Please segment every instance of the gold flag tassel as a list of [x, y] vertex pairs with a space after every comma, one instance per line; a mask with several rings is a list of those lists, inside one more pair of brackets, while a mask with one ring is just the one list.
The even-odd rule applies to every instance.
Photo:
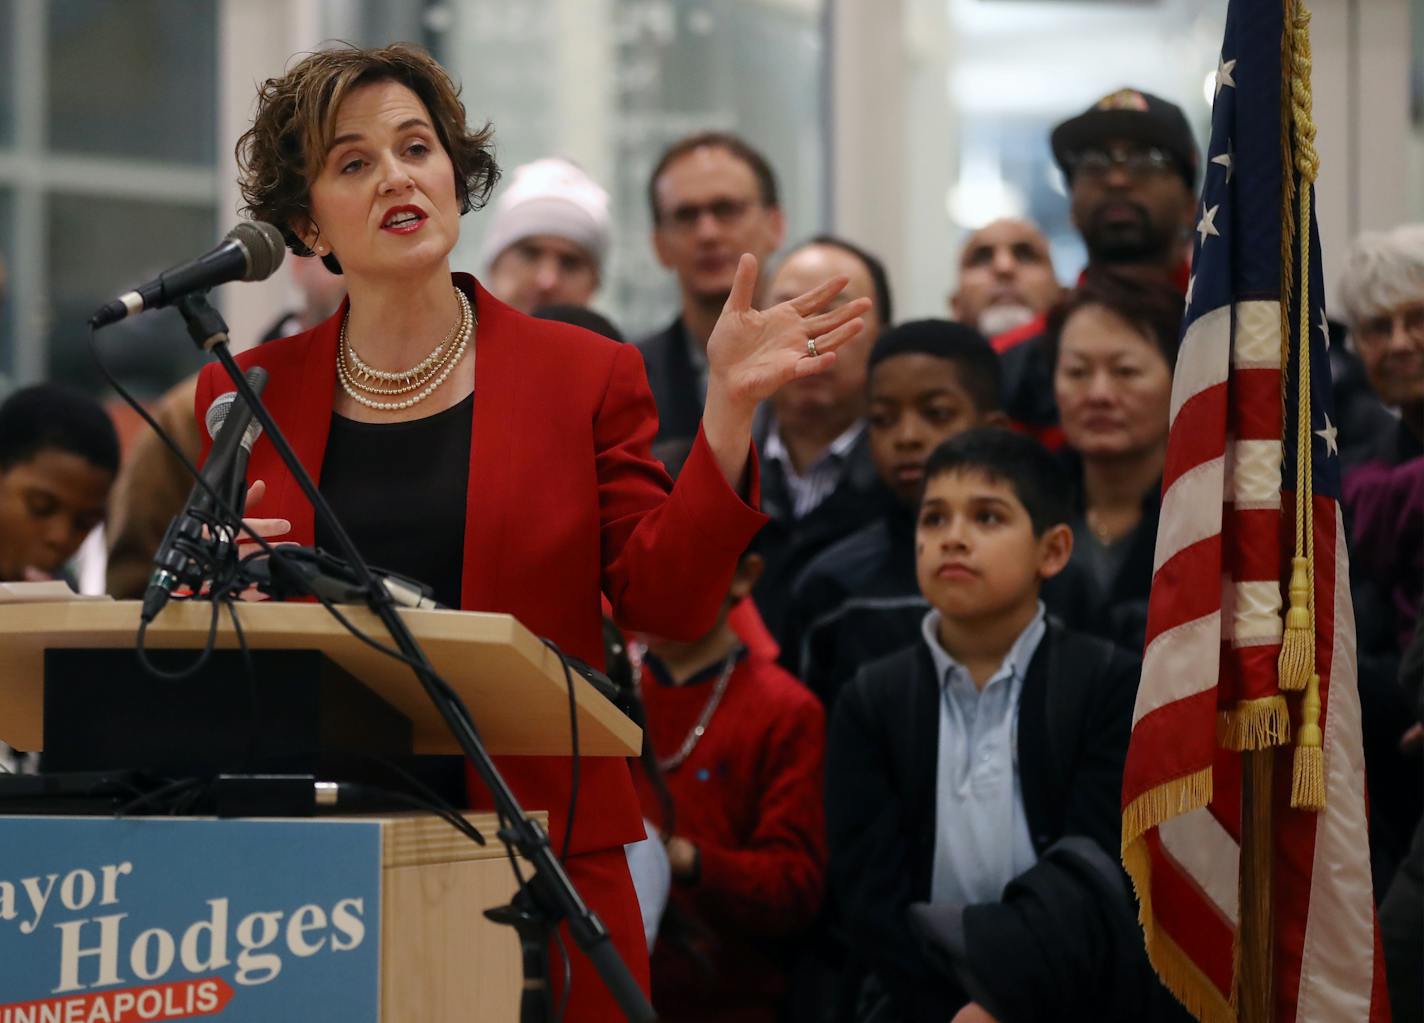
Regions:
[[[1278, 661], [1279, 687], [1286, 691], [1299, 691], [1305, 689], [1312, 670], [1314, 637], [1311, 610], [1311, 574], [1307, 558], [1299, 553], [1292, 560], [1292, 570], [1289, 588], [1289, 607], [1286, 614], [1282, 645]], [[1298, 496], [1296, 517], [1297, 525], [1297, 552], [1303, 547], [1301, 540], [1303, 513], [1300, 506], [1310, 502], [1300, 500]], [[1308, 484], [1304, 487], [1297, 483], [1297, 493], [1308, 492]]]
[[1291, 804], [1295, 808], [1319, 812], [1325, 808], [1325, 792], [1323, 750], [1323, 736], [1319, 723], [1321, 705], [1319, 694], [1319, 675], [1312, 673], [1302, 701], [1302, 723], [1296, 737]]
[[1319, 164], [1314, 145], [1316, 129], [1312, 118], [1310, 12], [1297, 4], [1292, 24], [1292, 73], [1291, 90], [1295, 167], [1300, 176], [1297, 198], [1299, 203], [1298, 240], [1299, 251], [1297, 364], [1298, 368], [1296, 510], [1296, 553], [1291, 565], [1290, 602], [1279, 663], [1280, 687], [1284, 690], [1306, 690], [1302, 702], [1302, 725], [1297, 733], [1293, 770], [1292, 807], [1320, 812], [1325, 806], [1323, 738], [1319, 723], [1320, 714], [1319, 677], [1315, 670], [1314, 560], [1311, 409], [1310, 392], [1310, 229], [1312, 186], [1317, 177]]

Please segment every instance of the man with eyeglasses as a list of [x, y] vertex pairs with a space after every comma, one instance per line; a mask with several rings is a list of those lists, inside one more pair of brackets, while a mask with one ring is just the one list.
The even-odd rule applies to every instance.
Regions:
[[725, 132], [704, 132], [677, 141], [664, 152], [650, 177], [648, 192], [653, 224], [652, 243], [660, 264], [676, 275], [681, 296], [681, 312], [669, 327], [639, 342], [659, 416], [659, 430], [653, 453], [668, 462], [668, 452], [684, 451], [697, 434], [706, 394], [706, 342], [728, 296], [741, 253], [752, 252], [764, 274], [770, 257], [782, 243], [786, 224], [778, 202], [776, 178], [766, 158], [740, 138]]
[[[1146, 265], [1160, 268], [1185, 294], [1190, 276], [1190, 243], [1195, 221], [1199, 156], [1193, 133], [1180, 106], [1138, 89], [1122, 88], [1106, 95], [1087, 110], [1055, 127], [1050, 137], [1053, 154], [1069, 185], [1071, 219], [1087, 247], [1089, 265], [1111, 264]], [[1044, 322], [1041, 318], [992, 340], [1001, 355], [1006, 409], [1010, 416], [1052, 447], [1062, 444], [1052, 386], [1052, 374], [1043, 350]]]

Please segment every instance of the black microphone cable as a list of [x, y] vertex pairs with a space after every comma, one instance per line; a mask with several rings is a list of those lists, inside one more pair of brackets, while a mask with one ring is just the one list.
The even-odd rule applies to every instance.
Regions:
[[568, 858], [581, 779], [581, 760], [577, 713], [577, 707], [572, 670], [567, 659], [558, 645], [548, 638], [540, 637], [542, 643], [558, 657], [563, 668], [567, 691], [570, 722], [571, 755], [571, 774], [570, 793], [565, 831], [561, 845], [560, 861], [566, 863]]

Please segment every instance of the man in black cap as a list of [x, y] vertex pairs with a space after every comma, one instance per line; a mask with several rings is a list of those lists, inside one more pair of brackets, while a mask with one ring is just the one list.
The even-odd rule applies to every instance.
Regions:
[[1090, 263], [1150, 263], [1175, 272], [1188, 257], [1194, 220], [1198, 156], [1194, 138], [1181, 108], [1148, 93], [1123, 88], [1102, 98], [1087, 111], [1057, 126], [1050, 137], [1054, 156], [1071, 187], [1071, 219], [1086, 243]]
[[[1121, 88], [1105, 96], [1081, 114], [1058, 125], [1051, 134], [1052, 152], [1070, 187], [1071, 217], [1087, 248], [1089, 264], [1143, 264], [1160, 267], [1185, 294], [1189, 278], [1190, 238], [1196, 222], [1196, 188], [1199, 166], [1197, 145], [1182, 109], [1167, 100], [1136, 89]], [[1061, 445], [1052, 385], [1052, 369], [1043, 353], [1044, 320], [1040, 319], [993, 340], [1002, 360], [1006, 412], [1051, 446]]]

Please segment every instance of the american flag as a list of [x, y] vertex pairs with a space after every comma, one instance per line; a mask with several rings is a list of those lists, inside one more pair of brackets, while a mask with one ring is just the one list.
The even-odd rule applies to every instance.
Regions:
[[[1313, 214], [1302, 224], [1297, 203], [1283, 209], [1283, 189], [1300, 175], [1283, 173], [1282, 105], [1291, 101], [1282, 71], [1282, 32], [1288, 29], [1280, 0], [1231, 0], [1219, 66], [1182, 343], [1174, 377], [1171, 420], [1143, 670], [1124, 778], [1123, 860], [1137, 888], [1148, 955], [1166, 984], [1201, 1021], [1238, 1019], [1237, 969], [1243, 900], [1254, 896], [1238, 889], [1243, 837], [1242, 749], [1270, 749], [1274, 758], [1271, 917], [1274, 948], [1273, 1021], [1381, 1021], [1389, 1019], [1370, 880], [1353, 617], [1340, 500], [1339, 460], [1330, 389], [1320, 253]], [[1291, 808], [1292, 739], [1300, 723], [1299, 697], [1278, 690], [1277, 660], [1282, 644], [1282, 587], [1295, 537], [1297, 361], [1300, 344], [1309, 346], [1314, 538], [1315, 668], [1320, 677], [1326, 804], [1321, 813]], [[1308, 331], [1299, 336], [1299, 250], [1289, 248], [1296, 284], [1283, 284], [1282, 227], [1310, 238]]]

